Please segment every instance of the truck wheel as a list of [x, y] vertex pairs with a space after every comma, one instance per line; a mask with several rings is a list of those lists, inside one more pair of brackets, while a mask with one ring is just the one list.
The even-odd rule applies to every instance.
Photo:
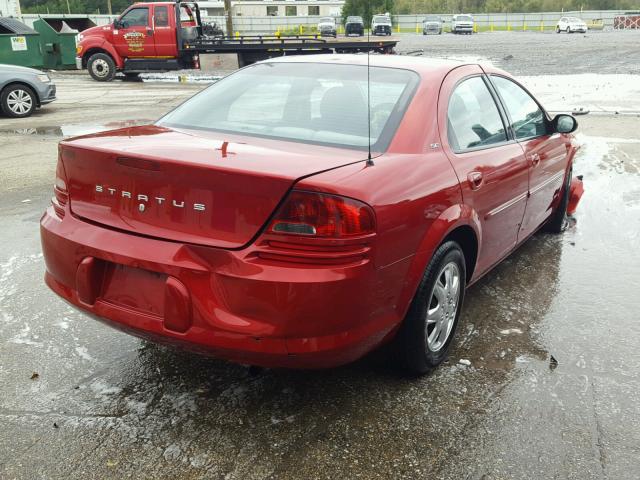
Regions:
[[87, 63], [87, 67], [90, 75], [95, 81], [105, 82], [113, 80], [116, 72], [115, 62], [113, 60], [108, 54], [102, 53], [96, 53], [90, 57]]
[[454, 336], [463, 304], [466, 281], [466, 275], [464, 255], [459, 245], [452, 241], [447, 241], [437, 249], [427, 267], [414, 298], [396, 338], [396, 348], [398, 348], [398, 358], [405, 369], [414, 374], [424, 374], [436, 367], [445, 360]]
[[24, 85], [19, 84], [17, 85], [10, 85], [1, 92], [0, 99], [1, 107], [4, 114], [10, 117], [17, 118], [22, 118], [27, 117], [32, 114], [36, 107], [37, 98], [32, 89]]

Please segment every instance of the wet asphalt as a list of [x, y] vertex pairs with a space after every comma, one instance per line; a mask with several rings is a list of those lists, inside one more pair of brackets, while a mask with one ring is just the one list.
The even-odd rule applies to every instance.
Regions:
[[[325, 371], [250, 370], [246, 367], [154, 345], [112, 330], [68, 306], [45, 288], [37, 222], [51, 195], [56, 147], [64, 126], [78, 128], [122, 121], [135, 122], [155, 118], [201, 86], [114, 83], [104, 88], [73, 74], [59, 77], [60, 101], [26, 122], [0, 119], [0, 341], [0, 478], [195, 478], [218, 479], [393, 478], [500, 479], [506, 478], [637, 479], [640, 471], [640, 314], [640, 256], [640, 118], [636, 115], [590, 115], [580, 118], [580, 150], [573, 173], [584, 175], [586, 193], [573, 220], [563, 235], [537, 234], [469, 291], [456, 342], [448, 362], [425, 378], [406, 378], [381, 355], [374, 355], [352, 365]], [[98, 99], [81, 91], [84, 87], [102, 92]], [[72, 101], [80, 96], [81, 109]]]

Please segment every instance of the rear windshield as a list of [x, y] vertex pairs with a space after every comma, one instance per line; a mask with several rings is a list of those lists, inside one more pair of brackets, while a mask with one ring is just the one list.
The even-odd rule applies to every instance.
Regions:
[[367, 92], [367, 66], [343, 65], [301, 62], [297, 63], [261, 63], [245, 68], [209, 87], [168, 114], [159, 121], [159, 125], [177, 128], [191, 128], [286, 140], [290, 141], [362, 149], [366, 149], [371, 138], [372, 149], [379, 152], [385, 151], [394, 134], [418, 83], [418, 76], [415, 72], [392, 68], [370, 67], [370, 130], [368, 125]]

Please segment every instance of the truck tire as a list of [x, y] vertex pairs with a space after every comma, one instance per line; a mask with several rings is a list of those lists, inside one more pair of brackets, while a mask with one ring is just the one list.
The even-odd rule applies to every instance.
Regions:
[[102, 53], [96, 53], [91, 56], [87, 62], [87, 66], [89, 73], [94, 80], [102, 82], [107, 82], [113, 80], [116, 72], [116, 68], [114, 60], [108, 54]]
[[37, 98], [33, 90], [27, 86], [22, 84], [14, 84], [6, 87], [2, 92], [0, 96], [0, 105], [3, 113], [7, 116], [15, 118], [22, 118], [30, 116], [36, 108]]

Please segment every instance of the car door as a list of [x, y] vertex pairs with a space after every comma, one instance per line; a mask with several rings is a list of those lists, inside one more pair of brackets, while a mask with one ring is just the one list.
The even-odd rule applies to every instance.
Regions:
[[547, 114], [530, 93], [512, 79], [493, 74], [489, 77], [496, 89], [506, 111], [511, 130], [517, 142], [521, 144], [528, 162], [529, 180], [529, 195], [523, 220], [518, 239], [523, 240], [536, 231], [552, 213], [553, 207], [557, 202], [564, 180], [567, 163], [567, 144], [562, 135], [554, 132]]
[[118, 21], [119, 28], [115, 29], [113, 34], [115, 47], [118, 53], [125, 58], [146, 57], [153, 57], [156, 55], [155, 50], [155, 43], [154, 39], [150, 13], [148, 7], [133, 7], [124, 13]]
[[528, 188], [528, 166], [522, 148], [512, 137], [505, 124], [504, 115], [494, 93], [490, 90], [488, 81], [479, 66], [464, 66], [453, 70], [446, 78], [442, 86], [439, 101], [438, 121], [443, 148], [459, 179], [464, 203], [475, 211], [481, 227], [477, 265], [476, 270], [479, 276], [510, 252], [516, 244], [518, 231], [524, 213]]
[[[153, 10], [153, 32], [156, 52], [156, 56], [161, 57], [169, 57], [173, 58], [177, 56], [177, 42], [175, 26], [173, 25], [174, 21], [172, 13], [169, 6], [165, 4], [163, 5], [154, 5]], [[173, 6], [171, 10], [175, 10]]]

